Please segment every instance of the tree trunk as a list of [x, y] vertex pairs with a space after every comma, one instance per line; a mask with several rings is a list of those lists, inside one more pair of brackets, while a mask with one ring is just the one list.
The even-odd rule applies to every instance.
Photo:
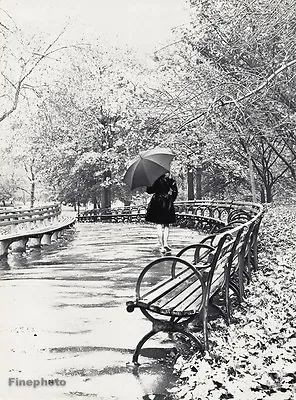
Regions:
[[93, 205], [93, 209], [97, 209], [98, 207], [98, 202], [96, 197], [94, 196], [93, 195], [92, 201]]
[[34, 207], [35, 199], [35, 182], [34, 177], [31, 182], [31, 186], [30, 199], [30, 207], [32, 208]]
[[255, 182], [254, 171], [252, 159], [250, 152], [248, 152], [248, 157], [249, 169], [250, 183], [251, 187], [252, 197], [253, 202], [255, 202], [257, 201], [256, 190]]
[[200, 200], [201, 198], [202, 200], [202, 169], [201, 167], [197, 167], [196, 170], [196, 199]]
[[107, 188], [103, 188], [102, 195], [102, 208], [109, 208], [111, 205], [111, 203], [110, 188], [105, 187]]
[[[107, 208], [111, 207], [111, 189], [109, 185], [108, 187], [104, 187], [102, 193], [102, 208]], [[104, 173], [104, 180], [107, 180], [107, 178], [111, 178], [111, 171], [109, 170]]]
[[261, 185], [260, 192], [261, 203], [265, 203], [266, 201], [265, 193], [263, 185], [262, 187]]
[[265, 191], [266, 189], [266, 201], [267, 203], [271, 203], [273, 200], [272, 187], [273, 186], [270, 185], [266, 186]]
[[188, 192], [187, 190], [188, 196], [188, 200], [194, 200], [194, 181], [193, 172], [192, 168], [188, 168], [187, 173], [187, 186]]

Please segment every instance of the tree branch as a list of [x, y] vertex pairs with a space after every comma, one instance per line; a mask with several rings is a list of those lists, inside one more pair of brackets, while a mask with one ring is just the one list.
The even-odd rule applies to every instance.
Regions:
[[18, 84], [12, 85], [15, 87], [15, 91], [13, 103], [11, 107], [8, 111], [3, 112], [3, 113], [0, 117], [0, 123], [16, 110], [18, 104], [20, 93], [22, 86], [23, 83], [32, 73], [44, 58], [56, 51], [58, 50], [55, 50], [49, 51], [57, 42], [65, 31], [65, 28], [57, 37], [45, 50], [44, 54], [41, 54], [38, 59], [34, 62], [32, 66], [20, 79], [17, 83]]
[[235, 100], [231, 100], [223, 103], [225, 104], [223, 105], [233, 104], [233, 103], [242, 101], [248, 98], [262, 90], [265, 87], [278, 75], [285, 70], [290, 67], [296, 64], [296, 59], [294, 59], [289, 62], [284, 64], [280, 67], [267, 78], [265, 82], [261, 83], [257, 88], [251, 91], [245, 95]]
[[[236, 99], [232, 99], [228, 101], [222, 101], [222, 98], [216, 99], [210, 104], [210, 108], [212, 108], [217, 104], [219, 108], [232, 104], [237, 104], [259, 92], [265, 87], [282, 72], [288, 68], [296, 64], [296, 59], [294, 59], [289, 62], [282, 65], [274, 72], [263, 82], [255, 89], [244, 95]], [[197, 120], [203, 116], [207, 114], [208, 110], [205, 110], [205, 111], [191, 118], [182, 124], [176, 132], [180, 132], [184, 127]]]
[[[267, 144], [274, 152], [283, 162], [287, 167], [290, 171], [293, 178], [296, 180], [296, 173], [295, 169], [292, 165], [282, 154], [265, 136], [262, 136], [264, 140]], [[295, 161], [295, 157], [294, 160], [292, 161]]]

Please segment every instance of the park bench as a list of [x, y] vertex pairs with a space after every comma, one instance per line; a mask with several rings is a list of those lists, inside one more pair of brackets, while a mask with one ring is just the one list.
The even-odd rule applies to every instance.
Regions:
[[[24, 226], [20, 225], [20, 230], [4, 234], [0, 234], [0, 259], [7, 256], [9, 247], [12, 245], [14, 246], [14, 251], [23, 252], [26, 248], [28, 240], [34, 240], [32, 247], [39, 247], [43, 244], [49, 244], [58, 238], [64, 230], [69, 228], [73, 226], [75, 222], [75, 217], [63, 217], [58, 220], [51, 223], [46, 223], [42, 226], [34, 225], [30, 226], [30, 230], [25, 224]], [[40, 219], [36, 220], [36, 217], [24, 219], [25, 223], [39, 222], [44, 220]], [[14, 221], [10, 222], [11, 226], [17, 226], [16, 222], [23, 221], [19, 219], [18, 221]], [[0, 225], [3, 224], [3, 226], [9, 226], [8, 222], [2, 222]]]
[[[228, 270], [228, 275], [225, 287], [226, 292], [224, 301], [229, 302], [229, 288], [237, 297], [240, 304], [245, 297], [244, 284], [245, 278], [248, 285], [251, 280], [251, 272], [258, 269], [258, 262], [257, 239], [259, 229], [262, 217], [250, 219], [250, 216], [245, 213], [241, 214], [235, 213], [235, 218], [227, 225], [221, 229], [215, 234], [210, 235], [203, 239], [199, 242], [210, 246], [215, 247], [215, 242], [220, 235], [226, 232], [236, 240], [235, 247], [235, 254], [233, 254], [233, 258]], [[229, 306], [227, 303], [227, 320], [230, 321], [230, 313]]]
[[[241, 238], [242, 229], [239, 234], [233, 236], [227, 233], [222, 234], [215, 246], [204, 243], [193, 244], [184, 248], [175, 256], [168, 256], [157, 259], [148, 264], [140, 274], [136, 284], [136, 300], [126, 302], [127, 312], [132, 312], [136, 308], [140, 308], [141, 312], [152, 322], [152, 330], [141, 339], [136, 348], [133, 357], [133, 362], [138, 365], [138, 358], [142, 347], [147, 340], [159, 332], [180, 333], [186, 336], [202, 352], [208, 349], [208, 327], [209, 311], [211, 307], [226, 319], [229, 323], [229, 295], [231, 270], [234, 264], [245, 258], [238, 253], [243, 250], [239, 245]], [[201, 323], [202, 336], [198, 337], [190, 331], [189, 326], [194, 319]], [[227, 284], [229, 289], [225, 299], [225, 309], [215, 303], [215, 299], [218, 294], [227, 293]]]
[[[245, 281], [249, 282], [252, 269], [256, 269], [258, 265], [257, 254], [257, 237], [259, 226], [263, 213], [263, 207], [255, 203], [205, 200], [197, 201], [176, 203], [176, 225], [182, 227], [204, 232], [209, 235], [201, 242], [184, 248], [175, 256], [162, 257], [149, 263], [140, 274], [136, 284], [136, 299], [126, 303], [127, 311], [132, 312], [135, 308], [139, 308], [146, 318], [152, 322], [152, 330], [141, 339], [136, 348], [133, 357], [133, 362], [137, 365], [140, 352], [142, 347], [148, 339], [159, 332], [166, 332], [170, 334], [179, 333], [185, 335], [201, 351], [207, 350], [209, 346], [208, 335], [209, 310], [213, 309], [225, 318], [226, 323], [230, 323], [231, 312], [232, 294], [241, 302], [244, 298], [244, 287]], [[145, 214], [145, 208], [131, 206], [115, 209], [100, 209], [98, 215], [93, 216], [88, 212], [78, 216], [78, 221], [83, 222], [95, 221], [124, 222], [143, 222]], [[196, 321], [199, 325], [199, 336], [192, 332]]]

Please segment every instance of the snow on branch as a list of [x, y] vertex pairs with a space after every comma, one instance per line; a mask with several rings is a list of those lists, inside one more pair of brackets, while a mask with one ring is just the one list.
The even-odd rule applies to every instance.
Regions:
[[[227, 101], [223, 101], [222, 98], [216, 99], [210, 104], [210, 109], [213, 109], [216, 104], [219, 108], [228, 105], [233, 104], [238, 105], [238, 103], [254, 95], [259, 92], [264, 88], [274, 79], [282, 72], [288, 68], [296, 64], [296, 58], [282, 65], [270, 75], [269, 75], [265, 81], [261, 83], [258, 87], [252, 90], [246, 94], [238, 98], [237, 99], [233, 98]], [[186, 121], [179, 127], [178, 132], [182, 131], [186, 126], [195, 121], [199, 119], [208, 113], [208, 109], [207, 109], [190, 119]]]
[[235, 100], [231, 100], [226, 102], [223, 102], [223, 105], [233, 104], [234, 103], [242, 101], [259, 92], [260, 91], [270, 83], [275, 77], [288, 68], [296, 64], [296, 59], [294, 59], [289, 62], [284, 64], [270, 75], [269, 77], [256, 88], [245, 95]]

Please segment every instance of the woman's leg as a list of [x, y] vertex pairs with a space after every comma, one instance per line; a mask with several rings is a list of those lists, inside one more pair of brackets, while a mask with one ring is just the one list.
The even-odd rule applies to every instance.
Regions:
[[163, 237], [163, 231], [162, 226], [161, 224], [157, 224], [157, 233], [158, 241], [160, 245], [163, 249], [164, 246]]
[[169, 232], [169, 225], [164, 225], [163, 238], [163, 246], [169, 248], [168, 244]]

